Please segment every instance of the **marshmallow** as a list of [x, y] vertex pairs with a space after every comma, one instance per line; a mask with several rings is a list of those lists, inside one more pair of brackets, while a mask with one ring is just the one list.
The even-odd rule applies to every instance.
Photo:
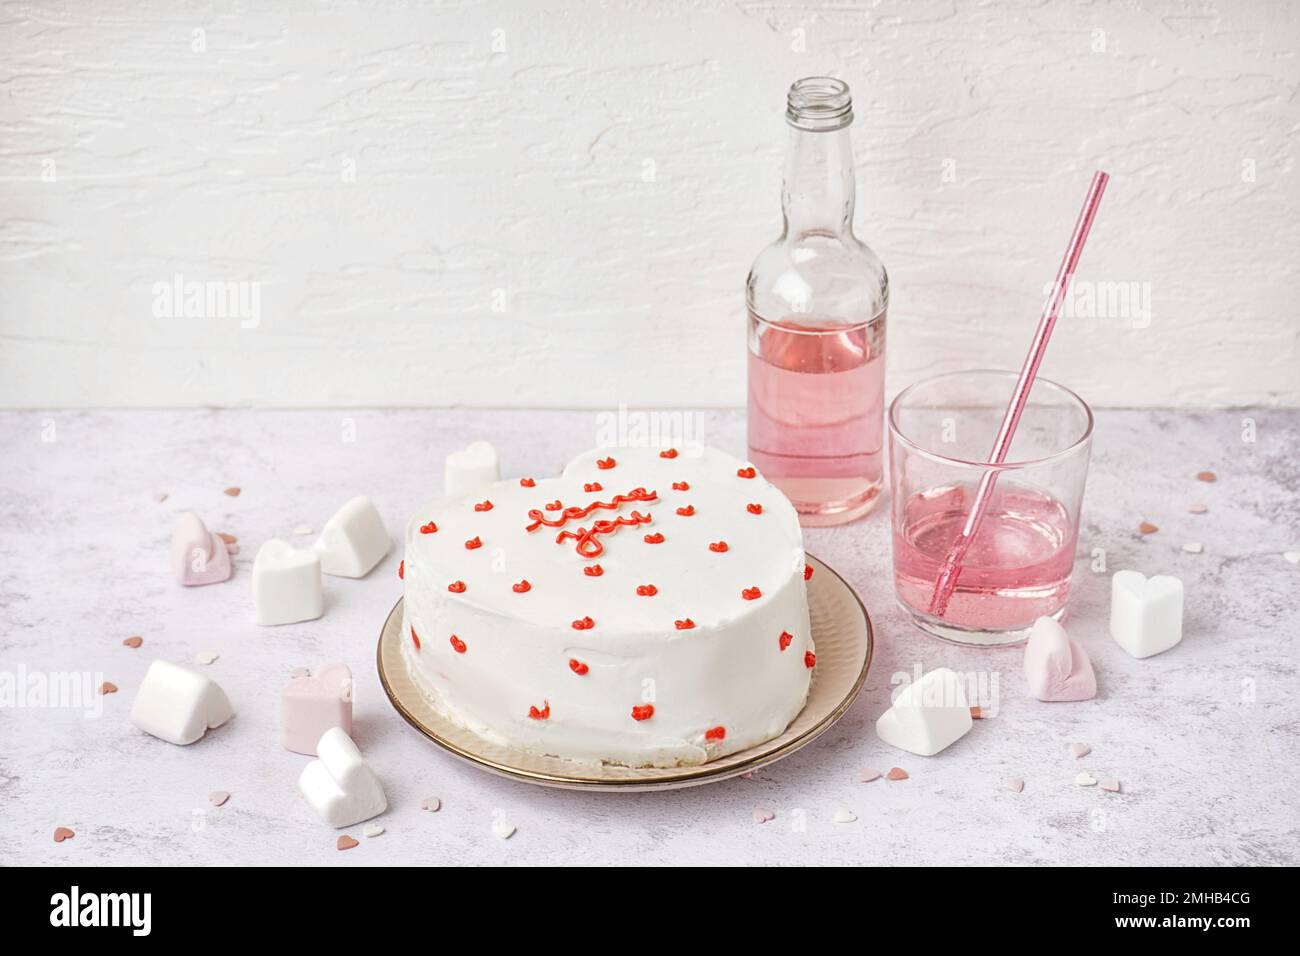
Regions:
[[283, 725], [283, 744], [288, 749], [301, 754], [317, 755], [316, 746], [325, 731], [337, 726], [350, 736], [352, 729], [352, 677], [347, 664], [329, 664], [316, 674], [294, 675], [284, 689], [282, 699]]
[[254, 561], [253, 578], [253, 590], [256, 620], [259, 625], [276, 625], [310, 620], [320, 617], [323, 612], [323, 598], [320, 557], [314, 552], [296, 549], [281, 539], [270, 539], [261, 546]]
[[200, 518], [192, 512], [184, 512], [179, 515], [172, 535], [170, 561], [173, 573], [178, 582], [185, 586], [197, 586], [226, 581], [231, 575], [231, 564], [227, 547], [223, 539], [209, 532]]
[[961, 678], [949, 668], [939, 668], [926, 674], [899, 693], [893, 704], [878, 720], [876, 726], [878, 735], [885, 743], [922, 756], [930, 756], [938, 753], [967, 733], [973, 722]]
[[1095, 698], [1097, 688], [1095, 674], [1087, 654], [1079, 644], [1070, 638], [1062, 625], [1052, 618], [1043, 616], [1037, 619], [1032, 628], [1025, 648], [1024, 673], [1031, 693], [1041, 701], [1079, 701]]
[[475, 441], [463, 450], [446, 456], [444, 490], [446, 497], [460, 496], [500, 480], [499, 457], [494, 447], [486, 441]]
[[130, 715], [132, 723], [145, 732], [174, 744], [187, 745], [200, 739], [208, 729], [219, 727], [233, 716], [232, 707], [224, 691], [211, 679], [185, 668], [162, 661], [154, 661], [150, 666], [135, 698]]
[[304, 768], [298, 782], [298, 788], [309, 804], [329, 825], [337, 828], [354, 825], [386, 811], [387, 803], [381, 784], [348, 734], [339, 727], [326, 730], [314, 747], [319, 757]]
[[319, 554], [322, 573], [358, 579], [364, 576], [389, 552], [391, 541], [381, 518], [370, 499], [362, 495], [351, 499], [328, 520], [314, 546], [314, 551]]
[[1112, 596], [1110, 631], [1116, 642], [1133, 657], [1141, 659], [1166, 651], [1179, 643], [1182, 637], [1183, 585], [1179, 579], [1171, 576], [1157, 575], [1147, 579], [1140, 571], [1122, 570], [1115, 573], [1112, 579]]

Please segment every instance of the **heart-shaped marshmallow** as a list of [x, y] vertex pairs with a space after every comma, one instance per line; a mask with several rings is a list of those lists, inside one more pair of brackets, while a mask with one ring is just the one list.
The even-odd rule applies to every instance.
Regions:
[[1113, 575], [1110, 632], [1117, 643], [1133, 657], [1141, 659], [1166, 651], [1179, 643], [1182, 635], [1184, 589], [1181, 581], [1173, 576], [1158, 575], [1148, 578], [1135, 570], [1120, 570]]
[[282, 694], [283, 743], [286, 748], [294, 752], [316, 756], [317, 743], [325, 732], [334, 726], [340, 728], [350, 736], [352, 732], [352, 676], [347, 664], [338, 663], [326, 666], [313, 674], [292, 676]]
[[785, 496], [744, 463], [713, 449], [697, 448], [665, 456], [667, 449], [618, 447], [593, 450], [573, 459], [560, 478], [503, 481], [432, 504], [413, 517], [406, 533], [403, 651], [413, 677], [438, 708], [461, 724], [537, 753], [636, 766], [675, 766], [701, 763], [778, 736], [804, 706], [814, 661], [807, 606], [802, 541], [797, 515]]
[[1095, 675], [1087, 654], [1079, 644], [1070, 638], [1062, 625], [1054, 619], [1045, 616], [1039, 618], [1033, 626], [1026, 644], [1023, 664], [1027, 683], [1032, 694], [1041, 701], [1079, 701], [1094, 698], [1097, 688]]
[[219, 727], [233, 716], [233, 709], [224, 691], [210, 678], [179, 666], [162, 661], [154, 661], [150, 666], [134, 700], [130, 715], [132, 723], [145, 732], [174, 744], [187, 745], [200, 739], [208, 729]]
[[444, 488], [446, 497], [454, 497], [472, 492], [492, 484], [500, 480], [499, 456], [494, 447], [487, 441], [475, 441], [464, 449], [448, 455], [445, 462], [444, 477]]
[[876, 722], [877, 733], [884, 742], [919, 755], [928, 756], [936, 754], [966, 734], [971, 728], [973, 723], [962, 680], [958, 674], [947, 668], [938, 668], [927, 673], [900, 692], [892, 705]]
[[220, 536], [210, 533], [200, 518], [192, 512], [183, 512], [178, 516], [171, 540], [170, 561], [173, 575], [179, 583], [185, 586], [198, 586], [226, 581], [231, 575], [231, 564], [226, 543]]
[[363, 577], [387, 554], [391, 546], [391, 540], [375, 507], [368, 497], [357, 496], [345, 503], [326, 523], [313, 548], [319, 554], [322, 573], [351, 578]]
[[323, 613], [323, 595], [320, 558], [315, 552], [295, 548], [283, 540], [271, 538], [261, 546], [254, 561], [253, 588], [256, 622], [260, 625], [278, 625], [316, 619]]
[[312, 808], [331, 826], [338, 828], [353, 825], [383, 813], [387, 808], [386, 798], [381, 784], [362, 756], [351, 737], [340, 728], [336, 727], [326, 730], [314, 748], [320, 757], [304, 767], [298, 782], [299, 790]]

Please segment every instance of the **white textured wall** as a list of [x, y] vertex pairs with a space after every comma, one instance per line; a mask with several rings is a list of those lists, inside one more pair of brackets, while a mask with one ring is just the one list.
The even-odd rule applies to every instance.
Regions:
[[[934, 369], [1017, 364], [1092, 169], [1101, 165], [1114, 176], [1079, 277], [1145, 283], [1151, 315], [1061, 322], [1046, 369], [1098, 404], [1300, 404], [1300, 318], [1296, 315], [1300, 206], [1294, 151], [1300, 116], [1300, 4], [1257, 0], [1212, 3], [682, 2], [349, 3], [0, 0], [0, 405], [731, 405], [743, 402], [743, 281], [753, 253], [777, 232], [784, 89], [795, 76], [829, 71], [850, 81], [857, 102], [858, 230], [884, 257], [894, 280], [889, 353], [891, 389]], [[259, 283], [262, 320], [155, 318], [153, 285], [179, 272], [188, 280]]]

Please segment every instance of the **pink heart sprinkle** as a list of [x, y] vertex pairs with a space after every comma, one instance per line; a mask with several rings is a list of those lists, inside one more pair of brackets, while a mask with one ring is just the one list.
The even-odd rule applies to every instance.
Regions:
[[421, 809], [432, 812], [437, 812], [441, 807], [441, 800], [437, 797], [429, 797], [424, 800], [421, 805]]
[[53, 836], [54, 842], [59, 843], [71, 838], [75, 837], [75, 833], [72, 829], [61, 826], [55, 829]]
[[347, 834], [339, 836], [336, 843], [337, 849], [341, 851], [351, 849], [359, 845], [359, 842]]
[[756, 807], [753, 811], [752, 816], [755, 823], [762, 824], [771, 821], [775, 816], [774, 812], [762, 807]]
[[1076, 759], [1081, 758], [1089, 754], [1092, 748], [1089, 744], [1083, 743], [1071, 743], [1069, 748], [1071, 753]]
[[1197, 515], [1206, 513], [1208, 511], [1208, 507], [1201, 503], [1194, 503], [1188, 507], [1188, 512]]
[[1020, 778], [1011, 778], [1006, 781], [1007, 788], [1018, 793], [1022, 792], [1024, 788], [1024, 780]]
[[225, 804], [230, 799], [231, 793], [223, 791], [213, 791], [209, 793], [208, 798], [213, 805], [219, 807]]
[[889, 770], [886, 776], [889, 781], [897, 781], [909, 779], [908, 773], [904, 770], [895, 766]]
[[1112, 778], [1102, 779], [1099, 785], [1102, 790], [1110, 792], [1120, 792], [1121, 788], [1120, 780]]
[[864, 768], [859, 771], [858, 781], [864, 783], [871, 782], [881, 777], [881, 772], [873, 768]]

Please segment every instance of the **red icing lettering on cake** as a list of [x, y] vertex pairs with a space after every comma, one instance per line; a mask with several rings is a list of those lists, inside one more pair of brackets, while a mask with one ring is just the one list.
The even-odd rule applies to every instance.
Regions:
[[[533, 522], [526, 526], [526, 531], [531, 532], [542, 526], [555, 527], [562, 527], [572, 520], [579, 520], [587, 517], [596, 510], [617, 510], [624, 504], [638, 502], [651, 502], [657, 500], [657, 493], [640, 487], [632, 490], [626, 494], [616, 494], [611, 501], [595, 501], [583, 507], [576, 506], [563, 509], [562, 514], [556, 519], [552, 520], [536, 509], [529, 510], [528, 516]], [[546, 506], [546, 510], [560, 510], [561, 504], [558, 500]]]
[[613, 533], [623, 526], [633, 526], [648, 523], [653, 519], [634, 510], [630, 516], [620, 516], [612, 520], [597, 520], [590, 529], [579, 528], [577, 532], [561, 531], [556, 538], [557, 544], [571, 538], [577, 541], [576, 549], [580, 555], [586, 558], [599, 557], [604, 551], [604, 546], [598, 539], [598, 535]]

